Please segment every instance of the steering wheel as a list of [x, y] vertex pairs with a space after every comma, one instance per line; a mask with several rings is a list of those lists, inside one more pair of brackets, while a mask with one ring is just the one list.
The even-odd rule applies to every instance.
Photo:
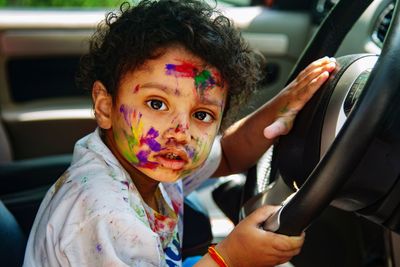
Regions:
[[[400, 231], [400, 216], [394, 212], [400, 208], [400, 178], [400, 119], [398, 115], [400, 111], [400, 8], [396, 0], [391, 23], [380, 56], [367, 54], [350, 55], [337, 59], [338, 67], [325, 84], [314, 96], [298, 115], [291, 131], [288, 135], [281, 137], [273, 152], [271, 179], [275, 180], [274, 185], [284, 183], [292, 189], [295, 182], [300, 188], [278, 211], [265, 222], [264, 229], [288, 235], [299, 235], [329, 204], [344, 210], [356, 212], [395, 231]], [[289, 82], [311, 62], [323, 56], [333, 56], [346, 35], [356, 21], [373, 0], [340, 0], [322, 23], [318, 31], [300, 58], [290, 76]], [[274, 186], [250, 199], [244, 206], [241, 213], [245, 216], [256, 208], [267, 203], [268, 195], [274, 194]], [[255, 185], [254, 181], [246, 183], [247, 187]], [[245, 188], [248, 193], [253, 189]], [[258, 173], [252, 169], [249, 173]], [[255, 178], [248, 177], [249, 182]]]

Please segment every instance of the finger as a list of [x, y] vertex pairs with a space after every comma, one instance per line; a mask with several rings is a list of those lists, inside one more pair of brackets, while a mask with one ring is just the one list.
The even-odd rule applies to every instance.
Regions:
[[305, 104], [309, 101], [314, 94], [320, 87], [329, 77], [329, 73], [325, 71], [313, 80], [305, 87], [301, 91], [297, 92], [296, 101], [292, 101], [280, 111], [279, 118], [272, 123], [263, 130], [263, 135], [268, 139], [273, 139], [281, 135], [287, 134], [293, 125], [295, 116], [297, 115], [298, 111], [302, 109]]
[[276, 250], [272, 248], [268, 248], [270, 249], [270, 253], [275, 256], [281, 258], [279, 259], [284, 259], [289, 260], [297, 255], [299, 255], [301, 251], [301, 248], [298, 248], [294, 250], [286, 251], [282, 251]]
[[305, 235], [303, 234], [299, 236], [289, 236], [277, 234], [272, 240], [272, 247], [276, 250], [282, 252], [288, 252], [290, 256], [291, 254], [289, 253], [293, 253], [297, 252], [297, 250], [301, 248], [304, 243], [305, 237]]
[[301, 88], [300, 89], [304, 87], [316, 78], [323, 73], [328, 72], [328, 74], [335, 69], [336, 65], [336, 63], [332, 62], [328, 64], [317, 68], [312, 69], [311, 71], [306, 74], [301, 76], [301, 78], [299, 75], [299, 80], [297, 80], [297, 88]]
[[327, 57], [323, 57], [311, 63], [301, 72], [300, 73], [297, 77], [299, 77], [307, 75], [316, 68], [332, 63], [336, 63], [336, 59], [332, 57], [331, 58]]
[[280, 206], [276, 206], [266, 205], [257, 209], [250, 214], [246, 219], [254, 225], [258, 225], [257, 226], [265, 221], [277, 211], [279, 210]]
[[315, 68], [313, 67], [319, 66], [319, 65], [328, 63], [330, 61], [328, 56], [326, 56], [321, 58], [320, 58], [312, 62], [308, 65], [300, 72], [298, 76], [306, 74], [309, 70]]
[[297, 247], [297, 248], [290, 250], [280, 250], [273, 248], [270, 249], [271, 253], [273, 253], [275, 255], [282, 257], [292, 257], [298, 255], [301, 251], [301, 247]]
[[288, 257], [290, 258], [281, 258], [277, 260], [276, 265], [279, 265], [289, 262], [292, 257]]
[[329, 77], [329, 73], [327, 72], [323, 72], [322, 74], [317, 77], [304, 87], [300, 91], [296, 92], [295, 101], [292, 101], [288, 104], [287, 109], [297, 113], [297, 112], [301, 110], [306, 103], [310, 100], [315, 93]]
[[[312, 80], [305, 85], [302, 89], [297, 92], [297, 99], [304, 103], [305, 104], [315, 93], [329, 77], [329, 73], [326, 71], [320, 74]], [[296, 109], [299, 110], [299, 108]]]
[[[311, 69], [307, 73], [301, 74], [298, 75], [297, 78], [288, 85], [288, 88], [292, 88], [293, 93], [299, 93], [301, 94], [307, 91], [308, 85], [314, 81], [314, 80], [322, 75], [323, 76], [328, 75], [326, 78], [330, 77], [329, 76], [329, 73], [333, 71], [336, 67], [336, 63], [334, 62], [330, 62], [330, 63], [320, 67]], [[316, 87], [317, 90], [320, 87]]]

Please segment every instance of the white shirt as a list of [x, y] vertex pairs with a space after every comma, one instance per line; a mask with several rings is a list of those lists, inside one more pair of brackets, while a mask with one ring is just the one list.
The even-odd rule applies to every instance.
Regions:
[[219, 140], [215, 141], [210, 156], [202, 167], [188, 177], [183, 179], [183, 190], [181, 181], [173, 183], [160, 183], [157, 197], [161, 210], [162, 215], [155, 212], [145, 204], [130, 177], [101, 139], [98, 128], [95, 132], [83, 138], [76, 143], [71, 165], [68, 169], [49, 190], [41, 204], [30, 234], [25, 255], [24, 267], [92, 266], [181, 266], [181, 249], [183, 214], [183, 195], [189, 193], [215, 172], [221, 160], [221, 149]]

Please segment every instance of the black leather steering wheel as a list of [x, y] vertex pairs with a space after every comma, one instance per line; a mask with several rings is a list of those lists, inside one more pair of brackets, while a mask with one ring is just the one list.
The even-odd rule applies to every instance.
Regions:
[[[330, 204], [345, 210], [357, 212], [371, 220], [386, 226], [393, 230], [400, 232], [400, 214], [395, 211], [400, 209], [400, 163], [400, 114], [400, 86], [400, 8], [396, 0], [391, 24], [380, 55], [351, 55], [338, 59], [338, 67], [325, 85], [316, 94], [297, 117], [292, 130], [287, 136], [283, 136], [275, 147], [272, 162], [272, 179], [283, 181], [292, 188], [295, 181], [301, 187], [293, 197], [281, 207], [279, 211], [267, 220], [264, 225], [265, 229], [289, 235], [298, 235]], [[311, 62], [323, 56], [333, 56], [346, 35], [356, 21], [373, 0], [341, 0], [332, 10], [327, 17], [297, 63], [290, 77], [289, 82]], [[242, 211], [246, 215], [257, 207], [266, 204], [266, 192], [252, 198]], [[344, 118], [343, 123], [338, 127], [338, 117]], [[248, 173], [256, 173], [253, 169]]]

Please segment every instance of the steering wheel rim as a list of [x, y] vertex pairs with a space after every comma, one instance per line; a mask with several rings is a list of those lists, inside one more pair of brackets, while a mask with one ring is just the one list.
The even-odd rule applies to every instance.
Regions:
[[[360, 161], [368, 146], [374, 138], [374, 136], [381, 125], [385, 114], [390, 107], [389, 102], [396, 97], [396, 89], [400, 87], [399, 66], [393, 64], [400, 55], [400, 31], [399, 14], [400, 10], [397, 0], [396, 3], [391, 24], [379, 59], [371, 73], [360, 98], [342, 129], [338, 134], [330, 148], [314, 169], [298, 192], [278, 212], [268, 219], [264, 225], [265, 229], [288, 235], [298, 235], [310, 224], [312, 220], [320, 214], [330, 203], [351, 174], [353, 170], [354, 162]], [[333, 9], [321, 25], [319, 30], [300, 58], [290, 76], [289, 81], [293, 80], [301, 70], [314, 60], [325, 55], [332, 56], [336, 51], [349, 30], [373, 0], [361, 0], [351, 1], [341, 0]], [[364, 133], [358, 136], [355, 143], [353, 136], [360, 132]], [[348, 153], [349, 146], [352, 152]], [[374, 104], [379, 100], [379, 105]], [[286, 137], [282, 137], [282, 143]], [[279, 143], [276, 149], [279, 149]]]

